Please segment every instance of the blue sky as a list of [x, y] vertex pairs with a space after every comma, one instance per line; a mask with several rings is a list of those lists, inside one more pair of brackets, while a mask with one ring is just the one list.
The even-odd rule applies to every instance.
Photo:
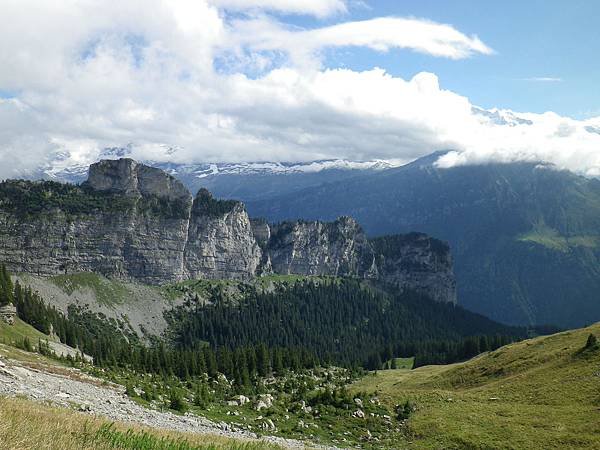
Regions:
[[[475, 34], [497, 53], [493, 55], [479, 55], [463, 60], [452, 60], [395, 49], [385, 53], [374, 52], [368, 49], [346, 49], [331, 51], [325, 63], [329, 67], [345, 66], [357, 70], [364, 70], [376, 66], [382, 67], [392, 74], [408, 79], [418, 72], [429, 71], [438, 74], [441, 87], [467, 96], [473, 103], [486, 108], [506, 108], [518, 111], [544, 112], [549, 110], [576, 118], [584, 118], [600, 115], [600, 88], [596, 85], [600, 79], [600, 25], [600, 2], [589, 0], [529, 0], [525, 1], [427, 0], [411, 1], [369, 0], [366, 7], [351, 5], [349, 13], [353, 21], [383, 16], [414, 16], [452, 25], [467, 35]], [[289, 16], [286, 21], [305, 27], [316, 27], [340, 21], [340, 16], [322, 20], [307, 17]], [[559, 78], [563, 81], [539, 81], [527, 80], [540, 77]]]

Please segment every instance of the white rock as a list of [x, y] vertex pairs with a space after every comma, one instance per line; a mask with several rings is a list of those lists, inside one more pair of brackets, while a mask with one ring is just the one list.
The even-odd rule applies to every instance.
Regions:
[[365, 418], [365, 414], [360, 408], [353, 413], [353, 417], [358, 418]]

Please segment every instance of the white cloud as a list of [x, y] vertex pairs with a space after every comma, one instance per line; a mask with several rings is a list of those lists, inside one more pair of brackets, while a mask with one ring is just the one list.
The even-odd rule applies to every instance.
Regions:
[[[359, 46], [381, 51], [399, 48], [455, 59], [492, 52], [480, 39], [462, 33], [452, 27], [417, 19], [390, 18], [344, 23], [312, 30], [293, 29], [264, 14], [277, 4], [279, 12], [295, 12], [321, 16], [339, 13], [342, 2], [249, 2], [254, 7], [247, 17], [230, 21], [221, 2], [196, 0], [137, 0], [108, 2], [99, 0], [50, 2], [29, 0], [0, 0], [4, 21], [0, 33], [0, 92], [12, 92], [14, 98], [0, 100], [0, 177], [14, 176], [20, 171], [35, 168], [47, 158], [60, 154], [65, 164], [93, 162], [102, 148], [130, 145], [135, 158], [184, 162], [271, 160], [307, 160], [325, 158], [367, 159], [384, 158], [408, 161], [438, 149], [458, 149], [440, 162], [444, 166], [477, 162], [543, 159], [586, 174], [600, 174], [600, 159], [596, 156], [600, 143], [600, 118], [577, 121], [550, 113], [541, 115], [475, 108], [466, 97], [441, 88], [435, 74], [421, 72], [408, 81], [377, 68], [360, 72], [346, 69], [328, 70], [320, 68], [320, 50], [330, 47]], [[239, 8], [242, 3], [230, 0], [229, 7]], [[226, 70], [215, 70], [214, 65], [227, 65]]]
[[305, 30], [292, 29], [264, 16], [253, 20], [242, 20], [235, 22], [231, 37], [227, 44], [254, 52], [275, 51], [287, 52], [294, 64], [305, 67], [318, 60], [318, 55], [321, 50], [329, 48], [352, 47], [365, 47], [382, 53], [394, 49], [406, 49], [434, 56], [455, 59], [463, 59], [478, 54], [492, 54], [493, 50], [486, 45], [476, 36], [467, 36], [449, 25], [440, 24], [423, 19], [391, 17], [352, 22], [347, 22], [317, 29]]
[[312, 15], [321, 18], [329, 16], [334, 14], [347, 12], [347, 6], [345, 0], [209, 0], [210, 3], [216, 6], [236, 11], [259, 11], [263, 10], [294, 14], [301, 14]]
[[556, 77], [531, 77], [527, 78], [524, 78], [523, 81], [542, 82], [562, 82], [563, 80], [562, 78]]

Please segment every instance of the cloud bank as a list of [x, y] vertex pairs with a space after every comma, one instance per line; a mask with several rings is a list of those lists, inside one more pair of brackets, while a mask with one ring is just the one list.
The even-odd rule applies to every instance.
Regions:
[[[391, 17], [356, 22], [349, 20], [348, 4], [341, 0], [306, 1], [282, 0], [179, 0], [81, 1], [0, 0], [4, 20], [0, 33], [0, 178], [14, 176], [59, 157], [67, 164], [92, 162], [103, 148], [130, 145], [134, 158], [178, 162], [302, 161], [325, 158], [410, 160], [439, 149], [456, 149], [439, 162], [440, 166], [498, 161], [542, 160], [588, 175], [600, 175], [600, 118], [578, 121], [551, 113], [536, 114], [478, 108], [465, 97], [440, 87], [436, 74], [422, 72], [407, 80], [393, 76], [380, 68], [363, 71], [323, 68], [324, 50], [346, 47], [364, 47], [377, 51], [412, 51], [444, 58], [492, 57], [493, 51], [482, 40], [452, 27], [423, 19]], [[299, 29], [283, 22], [276, 13], [338, 18], [344, 22], [310, 29]]]

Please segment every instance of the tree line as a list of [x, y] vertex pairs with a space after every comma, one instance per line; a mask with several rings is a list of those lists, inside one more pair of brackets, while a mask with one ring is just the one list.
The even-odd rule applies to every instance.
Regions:
[[449, 363], [467, 359], [481, 352], [493, 349], [524, 336], [524, 330], [504, 326], [455, 306], [437, 303], [413, 293], [392, 295], [366, 287], [357, 280], [336, 280], [318, 283], [302, 282], [271, 292], [251, 291], [242, 302], [235, 303], [217, 295], [211, 303], [177, 310], [171, 318], [176, 340], [171, 345], [159, 340], [150, 345], [143, 345], [135, 334], [124, 333], [115, 323], [71, 306], [66, 314], [45, 303], [37, 293], [13, 281], [3, 265], [0, 269], [0, 302], [15, 304], [19, 318], [46, 334], [53, 331], [62, 342], [93, 357], [95, 366], [125, 368], [144, 373], [174, 375], [184, 379], [205, 374], [212, 378], [222, 374], [240, 386], [250, 385], [257, 378], [292, 370], [328, 365], [379, 369], [387, 361], [396, 357], [415, 357], [415, 365]]
[[349, 279], [333, 279], [326, 281], [300, 281], [291, 286], [281, 287], [274, 292], [249, 291], [240, 302], [233, 302], [224, 295], [216, 293], [209, 302], [198, 302], [191, 312], [189, 308], [182, 308], [173, 315], [172, 322], [176, 328], [177, 344], [180, 348], [192, 348], [199, 342], [208, 342], [212, 347], [254, 345], [263, 342], [270, 346], [303, 347], [314, 353], [320, 360], [344, 366], [361, 366], [373, 369], [393, 355], [397, 357], [415, 356], [418, 364], [445, 363], [460, 361], [526, 336], [526, 329], [506, 326], [451, 304], [443, 304], [413, 292], [391, 294], [365, 286], [362, 281]]

